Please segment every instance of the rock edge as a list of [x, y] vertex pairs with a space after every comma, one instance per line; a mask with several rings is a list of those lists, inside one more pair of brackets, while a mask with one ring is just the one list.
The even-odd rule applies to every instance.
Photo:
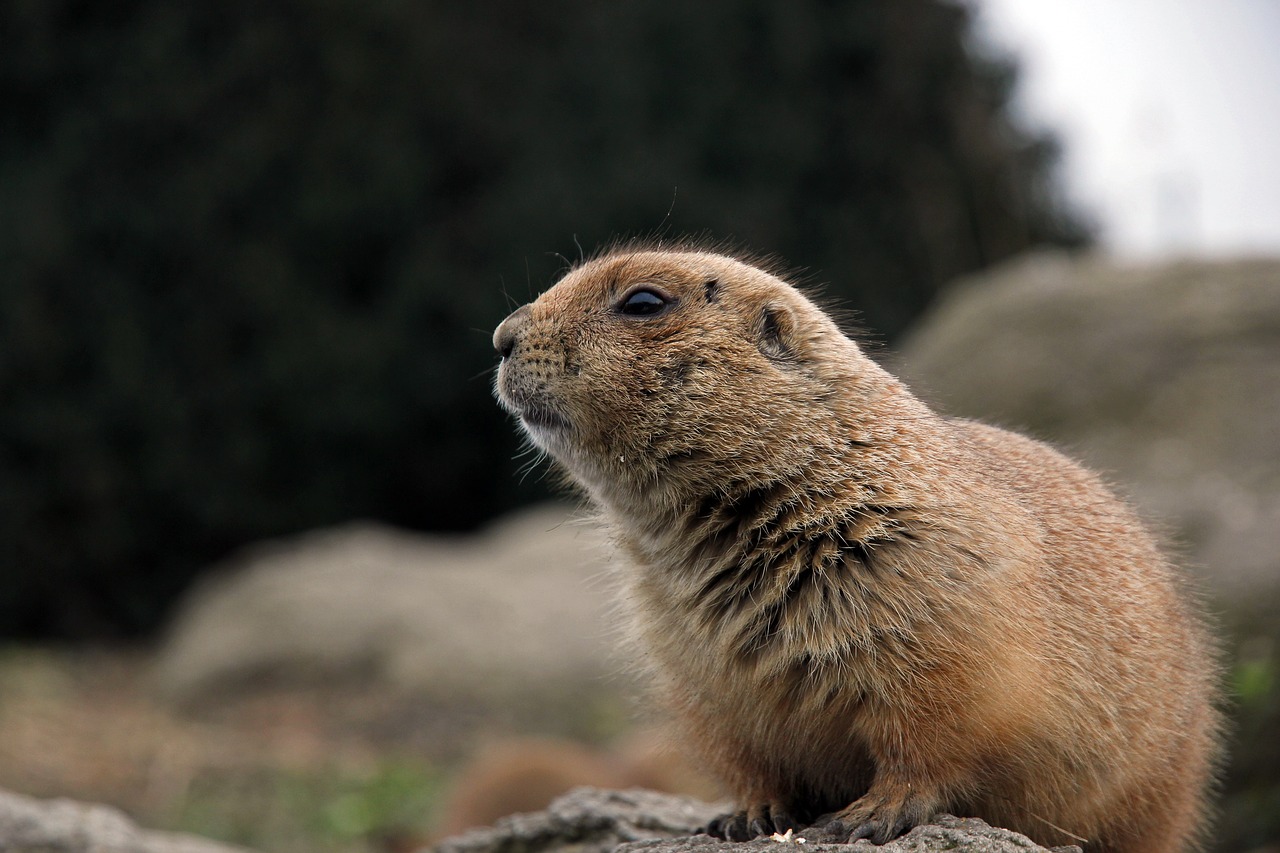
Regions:
[[[930, 853], [934, 851], [972, 851], [979, 853], [1029, 853], [1048, 850], [1018, 833], [990, 826], [980, 819], [938, 815], [932, 824], [921, 826], [880, 848], [864, 840], [851, 845], [762, 839], [745, 843], [724, 842], [696, 832], [726, 807], [683, 797], [642, 790], [612, 791], [581, 787], [554, 801], [546, 811], [502, 818], [494, 827], [474, 830], [442, 841], [427, 849], [431, 853], [731, 853], [748, 853], [753, 850], [827, 851], [859, 851], [883, 853]], [[1053, 848], [1053, 853], [1080, 852], [1078, 847]]]
[[244, 848], [230, 846], [195, 836], [140, 829], [121, 811], [107, 806], [64, 799], [43, 800], [0, 790], [0, 850], [4, 853], [247, 853]]

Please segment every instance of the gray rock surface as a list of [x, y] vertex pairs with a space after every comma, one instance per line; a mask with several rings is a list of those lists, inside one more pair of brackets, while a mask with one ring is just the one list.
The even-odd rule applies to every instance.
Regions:
[[1280, 287], [1280, 260], [1204, 261], [1158, 264], [1120, 264], [1103, 259], [1041, 254], [954, 284], [910, 332], [892, 366], [921, 394], [949, 414], [974, 417], [1020, 429], [1056, 443], [1105, 472], [1151, 516], [1166, 523], [1190, 553], [1192, 564], [1207, 574], [1213, 592], [1229, 602], [1243, 601], [1280, 584]]
[[122, 813], [110, 807], [63, 799], [40, 800], [0, 790], [0, 850], [4, 853], [236, 853], [245, 849], [221, 844], [193, 836], [144, 830], [139, 828]]
[[[918, 827], [897, 840], [879, 847], [862, 840], [852, 845], [791, 841], [759, 840], [743, 844], [726, 842], [695, 833], [725, 808], [688, 798], [640, 790], [616, 791], [580, 788], [555, 801], [546, 811], [501, 819], [494, 827], [472, 831], [440, 842], [428, 850], [432, 853], [624, 853], [746, 853], [753, 850], [900, 853], [959, 850], [986, 853], [1023, 853], [1046, 850], [1024, 836], [988, 825], [981, 820], [939, 815], [935, 824]], [[1054, 850], [1078, 852], [1079, 848], [1056, 848]]]
[[592, 523], [574, 519], [565, 507], [545, 506], [514, 515], [473, 537], [444, 537], [415, 534], [369, 523], [359, 523], [259, 545], [217, 568], [182, 603], [159, 653], [154, 680], [162, 694], [177, 701], [191, 701], [221, 689], [273, 677], [330, 682], [346, 677], [371, 678], [394, 687], [435, 695], [489, 702], [525, 700], [540, 691], [566, 692], [588, 684], [600, 685], [619, 668], [610, 655], [616, 646], [609, 617], [614, 601], [604, 570], [606, 548]]
[[538, 851], [572, 850], [576, 853], [605, 853], [626, 842], [681, 838], [694, 834], [722, 810], [718, 807], [690, 798], [637, 789], [620, 791], [584, 787], [576, 789], [553, 802], [545, 811], [513, 815], [499, 820], [494, 827], [473, 830], [444, 840], [427, 849], [437, 853], [534, 853]]

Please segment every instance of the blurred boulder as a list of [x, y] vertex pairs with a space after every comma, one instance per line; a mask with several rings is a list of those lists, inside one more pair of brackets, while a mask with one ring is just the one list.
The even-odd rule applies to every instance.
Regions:
[[1188, 551], [1192, 568], [1206, 574], [1209, 590], [1226, 603], [1244, 603], [1280, 585], [1280, 260], [1190, 261], [1156, 264], [1123, 264], [1101, 258], [1035, 255], [963, 280], [948, 289], [904, 339], [895, 368], [916, 390], [946, 413], [992, 421], [1050, 440], [1102, 471], [1156, 520], [1172, 528], [1176, 543]]
[[234, 847], [189, 835], [142, 830], [115, 808], [63, 799], [40, 800], [0, 790], [0, 850], [9, 853], [238, 853], [247, 853], [244, 848]]
[[475, 537], [444, 537], [415, 534], [370, 523], [358, 523], [258, 545], [214, 570], [184, 601], [157, 656], [156, 683], [164, 697], [187, 703], [219, 691], [271, 681], [328, 684], [364, 680], [414, 692], [457, 699], [496, 702], [601, 683], [616, 669], [610, 654], [616, 645], [608, 616], [613, 596], [605, 574], [606, 552], [596, 528], [561, 507], [545, 506], [510, 516]]

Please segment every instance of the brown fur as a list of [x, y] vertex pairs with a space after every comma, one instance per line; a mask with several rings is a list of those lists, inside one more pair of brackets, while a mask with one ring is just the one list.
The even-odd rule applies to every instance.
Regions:
[[510, 814], [543, 810], [557, 797], [577, 787], [630, 788], [635, 787], [714, 798], [719, 793], [651, 730], [642, 730], [607, 750], [590, 748], [578, 742], [557, 738], [514, 737], [490, 742], [460, 771], [443, 803], [437, 837], [442, 839], [472, 828], [492, 825], [497, 819]]
[[492, 825], [497, 819], [510, 814], [543, 810], [556, 797], [579, 785], [606, 787], [625, 787], [629, 785], [629, 777], [610, 757], [575, 742], [549, 739], [522, 738], [495, 742], [483, 749], [463, 771], [452, 787], [441, 809], [442, 819], [437, 833], [439, 837], [448, 837], [472, 828]]
[[[623, 250], [586, 262], [498, 327], [494, 343], [504, 355], [497, 382], [499, 400], [598, 506], [630, 560], [629, 599], [662, 696], [687, 729], [689, 743], [730, 786], [743, 810], [711, 828], [731, 838], [749, 837], [821, 818], [827, 835], [886, 840], [942, 810], [983, 817], [1051, 846], [1087, 838], [1086, 850], [1134, 853], [1187, 850], [1206, 822], [1206, 795], [1219, 742], [1211, 643], [1169, 564], [1139, 521], [1097, 477], [1045, 445], [996, 428], [938, 416], [871, 360], [824, 313], [782, 279], [728, 257], [699, 251]], [[655, 315], [629, 316], [620, 307], [636, 289], [650, 289], [666, 302]]]

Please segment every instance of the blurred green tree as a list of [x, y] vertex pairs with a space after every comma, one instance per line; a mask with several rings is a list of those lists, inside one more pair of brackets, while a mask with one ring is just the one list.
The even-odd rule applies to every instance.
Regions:
[[884, 336], [898, 332], [946, 280], [1040, 243], [1081, 244], [1089, 235], [1052, 190], [1053, 141], [1010, 123], [1011, 64], [974, 54], [964, 8], [933, 0], [800, 0], [787, 4], [732, 0], [453, 4], [439, 0], [236, 0], [202, 5], [160, 0], [12, 0], [0, 7], [0, 532], [7, 578], [0, 590], [0, 633], [122, 636], [149, 630], [200, 567], [251, 540], [364, 515], [423, 529], [463, 529], [541, 493], [514, 476], [518, 441], [488, 396], [489, 331], [509, 309], [553, 281], [567, 256], [620, 235], [710, 233], [804, 266]]

